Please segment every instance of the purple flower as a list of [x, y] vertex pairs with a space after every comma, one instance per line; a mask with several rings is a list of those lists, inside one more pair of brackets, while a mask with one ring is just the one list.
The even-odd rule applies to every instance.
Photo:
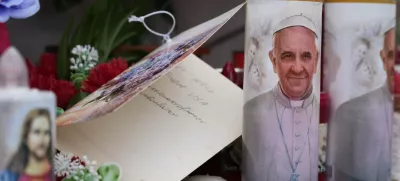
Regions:
[[24, 19], [29, 17], [33, 15], [39, 11], [40, 7], [40, 5], [39, 0], [0, 0], [0, 21], [1, 23], [6, 22], [11, 16], [11, 18], [20, 19]]

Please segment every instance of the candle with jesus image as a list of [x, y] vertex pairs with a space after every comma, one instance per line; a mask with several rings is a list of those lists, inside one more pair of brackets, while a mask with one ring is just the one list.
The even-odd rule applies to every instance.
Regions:
[[0, 156], [0, 181], [31, 181], [35, 180], [46, 181], [54, 181], [53, 170], [53, 162], [54, 150], [53, 152], [55, 125], [55, 113], [56, 103], [54, 93], [28, 89], [28, 78], [24, 61], [15, 48], [11, 47], [6, 50], [2, 55], [0, 59]]

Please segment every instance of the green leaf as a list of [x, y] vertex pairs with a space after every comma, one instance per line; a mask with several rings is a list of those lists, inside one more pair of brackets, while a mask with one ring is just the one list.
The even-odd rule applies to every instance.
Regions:
[[58, 107], [57, 106], [56, 115], [57, 116], [61, 115], [64, 111], [62, 108]]
[[130, 38], [138, 34], [136, 33], [138, 32], [131, 31], [133, 32], [130, 32], [120, 37], [116, 40], [114, 41], [112, 46], [111, 49], [112, 50], [113, 50], [119, 46]]
[[107, 10], [107, 5], [109, 1], [110, 0], [96, 0], [94, 4], [92, 6], [97, 13], [99, 12], [103, 12]]
[[[160, 10], [164, 10], [169, 12], [173, 14], [174, 12], [174, 10], [172, 6], [171, 0], [165, 1], [167, 0], [152, 0], [154, 1], [154, 5], [155, 9]], [[164, 19], [170, 21], [171, 21], [171, 18], [168, 16], [163, 16]]]
[[103, 52], [101, 53], [103, 54], [99, 55], [99, 62], [103, 62], [107, 61], [108, 55], [108, 44], [110, 43], [108, 38], [108, 34], [110, 26], [110, 20], [112, 15], [112, 11], [110, 11], [107, 15], [106, 19], [105, 20], [102, 35], [100, 42], [101, 42], [98, 48], [99, 49]]
[[70, 80], [73, 80], [80, 77], [85, 77], [87, 76], [83, 73], [73, 73], [71, 76]]
[[89, 95], [88, 93], [81, 91], [71, 99], [69, 103], [69, 107], [71, 107], [83, 99]]
[[130, 66], [133, 63], [135, 63], [142, 59], [142, 58], [148, 54], [147, 52], [139, 51], [133, 51], [135, 52], [130, 52], [120, 53], [117, 55], [114, 56], [116, 57], [120, 57], [126, 60]]
[[[70, 75], [69, 64], [70, 52], [73, 47], [79, 44], [81, 45], [85, 45], [89, 44], [97, 49], [99, 54], [99, 62], [104, 62], [110, 59], [114, 50], [124, 43], [130, 43], [141, 44], [141, 35], [146, 31], [141, 23], [134, 23], [128, 24], [127, 18], [134, 13], [139, 16], [154, 10], [155, 0], [141, 0], [129, 1], [129, 2], [121, 0], [96, 0], [86, 12], [83, 18], [75, 28], [72, 23], [65, 31], [64, 35], [60, 44], [59, 49], [58, 77], [62, 79], [67, 79]], [[132, 56], [128, 59], [134, 61], [135, 61], [136, 57]], [[131, 3], [136, 8], [132, 9]]]
[[90, 30], [91, 22], [92, 22], [94, 17], [93, 14], [93, 8], [89, 8], [89, 10], [85, 13], [84, 17], [79, 24], [76, 29], [76, 30], [73, 43], [75, 44], [72, 46], [81, 45], [86, 45], [90, 43], [90, 34], [91, 34]]
[[70, 35], [72, 30], [73, 24], [73, 20], [71, 19], [63, 35], [62, 36], [59, 46], [59, 48], [57, 58], [57, 76], [59, 79], [68, 80], [70, 73], [70, 68], [69, 70], [70, 64], [69, 58], [70, 48]]
[[76, 89], [80, 90], [81, 89], [82, 81], [86, 79], [86, 77], [78, 77], [72, 80], [72, 81], [74, 84], [76, 88]]
[[[93, 181], [98, 179], [95, 179], [96, 176], [90, 172], [87, 168], [84, 168], [82, 171], [84, 172], [78, 171], [80, 172], [76, 172], [73, 174], [68, 178], [65, 178], [61, 181], [74, 181], [78, 180], [83, 181]], [[76, 178], [78, 179], [75, 179]]]
[[109, 41], [108, 48], [104, 51], [106, 51], [105, 54], [106, 55], [108, 56], [112, 50], [113, 42], [115, 42], [116, 39], [123, 26], [127, 23], [128, 23], [128, 17], [132, 15], [138, 9], [133, 9], [122, 18], [121, 19], [112, 33], [110, 38]]
[[93, 14], [93, 18], [91, 23], [90, 24], [89, 32], [91, 32], [88, 35], [88, 40], [89, 38], [90, 45], [94, 46], [94, 44], [93, 44], [95, 40], [98, 35], [99, 30], [98, 27], [99, 26], [101, 26], [99, 22], [100, 19], [101, 21], [101, 13], [100, 15], [98, 14]]
[[102, 180], [103, 181], [119, 181], [121, 178], [121, 168], [116, 164], [108, 164], [106, 165], [101, 165], [97, 170], [98, 174], [101, 176]]
[[59, 11], [64, 12], [81, 3], [84, 0], [53, 0], [53, 4], [54, 4], [56, 10]]

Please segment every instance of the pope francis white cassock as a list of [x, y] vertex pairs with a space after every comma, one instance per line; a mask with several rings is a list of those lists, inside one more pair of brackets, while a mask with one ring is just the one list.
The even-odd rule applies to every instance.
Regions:
[[391, 180], [390, 176], [391, 164], [391, 143], [392, 135], [391, 131], [393, 116], [393, 98], [392, 93], [393, 89], [395, 48], [395, 33], [394, 22], [392, 27], [384, 33], [383, 49], [379, 52], [387, 75], [387, 80], [381, 87], [366, 94], [343, 103], [334, 114], [329, 126], [329, 136], [333, 142], [328, 144], [328, 153], [333, 160], [328, 163], [333, 165], [330, 170], [332, 171], [333, 181], [387, 181]]
[[313, 92], [312, 81], [317, 69], [318, 59], [317, 28], [310, 18], [300, 14], [288, 17], [280, 22], [275, 29], [273, 37], [273, 48], [269, 53], [275, 72], [279, 76], [279, 81], [271, 90], [256, 97], [248, 101], [244, 106], [243, 151], [243, 180], [248, 181], [317, 181], [318, 169], [318, 135], [319, 113], [319, 103]]

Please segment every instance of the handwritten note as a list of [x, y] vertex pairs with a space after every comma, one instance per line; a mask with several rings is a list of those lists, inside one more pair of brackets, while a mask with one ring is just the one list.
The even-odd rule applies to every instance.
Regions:
[[146, 99], [153, 103], [161, 109], [167, 111], [168, 113], [169, 114], [174, 116], [178, 116], [177, 114], [173, 112], [170, 108], [166, 106], [166, 103], [161, 103], [155, 99], [157, 98], [153, 96], [151, 96], [145, 93], [141, 93], [140, 95], [144, 96]]
[[[163, 91], [158, 89], [154, 87], [149, 86], [151, 87], [147, 88], [152, 91], [153, 91], [157, 97], [151, 96], [147, 93], [140, 93], [150, 101], [162, 109], [166, 111], [170, 114], [175, 116], [179, 116], [170, 109], [177, 109], [177, 111], [181, 111], [186, 113], [190, 115], [196, 120], [201, 121], [199, 122], [204, 123], [201, 118], [191, 111], [193, 109], [192, 108], [188, 106], [184, 106], [175, 101], [170, 97], [169, 97], [162, 92]], [[163, 102], [163, 103], [156, 101], [157, 99], [163, 101], [167, 101], [167, 103]], [[170, 106], [174, 107], [172, 108], [168, 107]]]
[[[181, 66], [177, 66], [175, 71], [170, 72], [165, 76], [169, 82], [171, 86], [174, 86], [178, 89], [183, 89], [182, 91], [187, 92], [179, 95], [183, 97], [188, 97], [184, 100], [189, 100], [188, 104], [184, 105], [180, 103], [167, 94], [162, 90], [156, 87], [152, 86], [148, 88], [149, 91], [142, 92], [140, 95], [144, 97], [156, 106], [174, 116], [179, 116], [179, 112], [186, 114], [190, 116], [195, 120], [201, 123], [206, 123], [202, 118], [195, 113], [196, 110], [192, 107], [187, 105], [197, 105], [206, 106], [210, 104], [205, 97], [207, 97], [214, 92], [208, 84], [188, 72]], [[176, 95], [176, 92], [171, 93]]]
[[169, 181], [181, 180], [215, 154], [241, 135], [242, 115], [242, 90], [194, 55], [190, 55], [180, 64], [117, 111], [92, 121], [78, 123], [57, 128], [57, 144], [58, 149], [81, 155], [90, 154], [90, 157], [101, 162], [116, 162], [120, 164], [124, 172], [123, 179], [127, 181], [158, 181], [162, 180]]

